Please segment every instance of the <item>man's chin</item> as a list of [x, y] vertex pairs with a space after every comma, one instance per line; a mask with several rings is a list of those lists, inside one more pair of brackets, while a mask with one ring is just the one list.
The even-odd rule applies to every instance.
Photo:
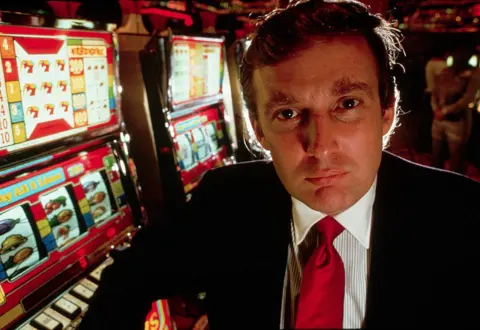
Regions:
[[319, 188], [308, 194], [303, 202], [312, 209], [332, 216], [342, 212], [342, 211], [346, 210], [349, 206], [344, 195], [340, 192], [338, 188], [333, 186]]

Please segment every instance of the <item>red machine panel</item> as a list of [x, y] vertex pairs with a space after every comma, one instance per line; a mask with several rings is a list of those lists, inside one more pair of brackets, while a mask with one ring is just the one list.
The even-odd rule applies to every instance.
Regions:
[[110, 128], [112, 130], [118, 128], [119, 122], [116, 97], [115, 58], [115, 44], [111, 33], [99, 31], [77, 31], [45, 28], [2, 25], [0, 32], [0, 156], [94, 130]]
[[89, 256], [121, 234], [133, 229], [133, 219], [121, 181], [121, 169], [109, 146], [105, 145], [88, 152], [82, 151], [75, 157], [44, 169], [21, 176], [10, 182], [0, 185], [0, 328], [7, 326], [39, 305], [47, 296], [52, 294], [61, 285], [89, 266]]
[[174, 136], [173, 140], [176, 153], [176, 158], [180, 168], [181, 177], [184, 187], [186, 193], [193, 189], [201, 175], [210, 169], [226, 165], [223, 160], [228, 158], [228, 151], [226, 145], [222, 145], [218, 142], [223, 139], [223, 131], [219, 122], [219, 115], [217, 107], [212, 108], [208, 107], [192, 114], [172, 120], [172, 125], [174, 129]]
[[223, 39], [218, 39], [184, 36], [173, 36], [172, 45], [172, 79], [171, 83], [172, 89], [172, 100], [173, 106], [175, 106], [203, 98], [217, 95], [222, 93], [222, 80], [224, 67], [223, 50]]

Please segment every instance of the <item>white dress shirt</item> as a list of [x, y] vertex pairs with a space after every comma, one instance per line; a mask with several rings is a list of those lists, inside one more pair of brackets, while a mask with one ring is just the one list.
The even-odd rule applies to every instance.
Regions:
[[[334, 245], [343, 261], [345, 268], [345, 294], [344, 305], [343, 328], [360, 328], [364, 320], [366, 305], [368, 260], [367, 255], [369, 248], [373, 202], [375, 198], [376, 178], [369, 191], [355, 204], [343, 212], [334, 217], [345, 229], [334, 241]], [[319, 220], [323, 219], [326, 215], [310, 208], [298, 200], [292, 197], [292, 237], [293, 245], [289, 252], [282, 303], [282, 311], [281, 328], [285, 327], [285, 313], [293, 313], [287, 307], [287, 295], [294, 296], [298, 293], [301, 280], [301, 271], [292, 271], [292, 267], [298, 259], [298, 247], [306, 237], [310, 230]]]

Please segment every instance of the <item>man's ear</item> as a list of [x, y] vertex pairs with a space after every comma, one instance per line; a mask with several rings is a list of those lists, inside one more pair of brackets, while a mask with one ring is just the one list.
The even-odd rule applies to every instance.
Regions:
[[390, 130], [394, 120], [395, 116], [395, 105], [392, 105], [384, 109], [382, 118], [383, 120], [382, 129], [383, 135], [386, 135]]
[[264, 149], [269, 150], [268, 142], [266, 140], [263, 131], [259, 122], [258, 119], [254, 118], [250, 118], [251, 123], [257, 140], [261, 145]]

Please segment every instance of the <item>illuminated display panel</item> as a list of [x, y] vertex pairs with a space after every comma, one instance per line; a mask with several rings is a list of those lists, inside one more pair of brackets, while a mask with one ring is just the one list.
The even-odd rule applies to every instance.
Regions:
[[219, 150], [220, 147], [219, 140], [217, 132], [217, 127], [216, 122], [209, 122], [205, 127], [205, 131], [207, 135], [207, 141], [209, 145], [211, 152], [215, 152]]
[[195, 153], [193, 149], [193, 139], [190, 131], [185, 133], [181, 134], [176, 137], [177, 145], [177, 157], [181, 170], [186, 171], [184, 170], [189, 170], [195, 166], [196, 166], [196, 158]]
[[32, 27], [0, 26], [0, 156], [19, 150], [22, 150], [96, 129], [112, 126], [117, 127], [118, 123], [116, 104], [114, 50], [112, 35], [106, 32], [80, 31], [71, 31]]
[[173, 36], [172, 61], [172, 74], [171, 81], [173, 106], [222, 93], [223, 65], [223, 40], [219, 40], [196, 37], [189, 37]]
[[199, 161], [203, 161], [210, 156], [212, 151], [206, 137], [205, 127], [204, 126], [200, 126], [192, 129], [192, 133], [196, 147], [196, 152], [197, 158]]
[[31, 217], [28, 216], [29, 208], [29, 204], [22, 204], [8, 210], [0, 214], [0, 262], [7, 278], [12, 280], [25, 271], [40, 261], [46, 255], [39, 250], [40, 243], [35, 235], [35, 229], [32, 225]]
[[[81, 152], [76, 157], [14, 179], [0, 186], [0, 325], [9, 324], [16, 320], [8, 319], [9, 315], [20, 315], [8, 312], [21, 306], [23, 314], [33, 309], [39, 301], [33, 301], [28, 297], [35, 296], [35, 290], [43, 290], [42, 286], [50, 280], [79, 261], [82, 257], [97, 253], [98, 249], [129, 228], [133, 228], [134, 223], [121, 179], [120, 167], [109, 146], [103, 146], [88, 152]], [[57, 286], [49, 291], [53, 291], [60, 283], [53, 283]]]
[[227, 146], [223, 143], [224, 137], [223, 131], [220, 125], [218, 112], [217, 108], [212, 108], [208, 107], [189, 115], [172, 120], [175, 134], [174, 141], [177, 162], [180, 168], [181, 178], [184, 185], [185, 192], [189, 192], [194, 188], [202, 174], [208, 170], [217, 167], [226, 165], [224, 160], [228, 158]]
[[78, 206], [72, 187], [69, 185], [52, 190], [45, 194], [39, 196], [40, 201], [46, 214], [46, 218], [50, 227], [57, 247], [61, 248], [69, 244], [79, 237], [81, 233], [80, 224], [83, 219], [81, 213], [77, 212]]
[[91, 210], [92, 216], [95, 223], [100, 223], [111, 217], [117, 210], [114, 199], [112, 201], [112, 194], [108, 187], [108, 180], [106, 172], [103, 169], [102, 171], [91, 173], [84, 176], [80, 179], [80, 181], [85, 192], [88, 203]]

